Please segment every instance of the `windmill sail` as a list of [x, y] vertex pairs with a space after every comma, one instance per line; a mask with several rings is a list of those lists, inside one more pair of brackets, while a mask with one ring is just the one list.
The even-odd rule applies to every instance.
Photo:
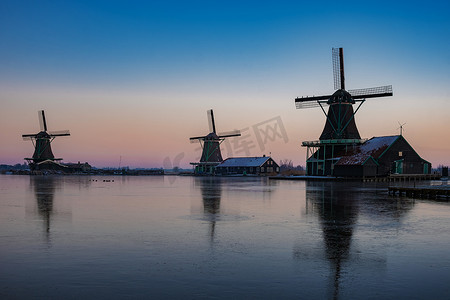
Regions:
[[50, 136], [54, 137], [59, 136], [70, 136], [70, 131], [68, 130], [62, 130], [58, 131], [49, 131]]
[[47, 131], [47, 127], [44, 111], [42, 110], [40, 111], [38, 111], [38, 115], [40, 126], [41, 131]]
[[341, 89], [345, 89], [345, 79], [344, 72], [343, 53], [343, 49], [341, 48], [332, 48], [332, 55], [333, 69], [334, 85], [334, 89], [336, 90]]
[[213, 111], [212, 109], [207, 111], [208, 121], [209, 128], [210, 132], [216, 133], [215, 123], [214, 118]]
[[240, 130], [236, 130], [232, 131], [220, 133], [218, 137], [220, 138], [233, 137], [237, 136], [241, 136], [241, 134]]
[[393, 94], [392, 85], [389, 85], [385, 86], [375, 87], [371, 88], [359, 89], [350, 90], [348, 91], [351, 95], [353, 99], [357, 99], [376, 98], [389, 96], [393, 96]]

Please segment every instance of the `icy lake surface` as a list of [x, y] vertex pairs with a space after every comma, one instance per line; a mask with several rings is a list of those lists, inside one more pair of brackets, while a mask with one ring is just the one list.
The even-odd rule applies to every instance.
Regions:
[[160, 176], [134, 177], [78, 176], [20, 176], [0, 175], [0, 299], [119, 299], [128, 298], [151, 299], [200, 299], [204, 298], [251, 299], [450, 299], [450, 203], [387, 196], [386, 184], [286, 181], [274, 181], [263, 178], [211, 178]]

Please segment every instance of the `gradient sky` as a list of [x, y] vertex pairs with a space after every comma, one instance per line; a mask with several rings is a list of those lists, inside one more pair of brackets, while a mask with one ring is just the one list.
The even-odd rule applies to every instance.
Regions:
[[[170, 167], [174, 162], [184, 168], [199, 157], [198, 144], [190, 144], [189, 137], [208, 133], [206, 110], [214, 108], [218, 132], [249, 128], [244, 142], [251, 144], [250, 155], [271, 154], [275, 160], [290, 159], [296, 164], [305, 165], [306, 150], [300, 146], [303, 140], [317, 140], [326, 121], [321, 109], [296, 110], [294, 100], [296, 96], [318, 95], [333, 92], [331, 47], [343, 47], [347, 89], [354, 89], [393, 84], [394, 97], [367, 100], [356, 115], [357, 126], [362, 137], [399, 134], [399, 123], [405, 123], [404, 136], [422, 157], [436, 166], [450, 163], [449, 113], [450, 105], [450, 1], [412, 1], [396, 3], [389, 1], [95, 1], [39, 1], [1, 0], [0, 5], [0, 163], [21, 163], [34, 152], [31, 142], [22, 141], [21, 134], [39, 132], [37, 110], [45, 109], [49, 130], [70, 129], [72, 136], [56, 139], [52, 145], [54, 154], [67, 162], [86, 161], [97, 167], [119, 166], [142, 167]], [[278, 137], [261, 146], [254, 137], [253, 126], [279, 117], [284, 126], [287, 140]], [[232, 156], [246, 155], [235, 145], [230, 147]], [[225, 158], [228, 150], [222, 149]]]

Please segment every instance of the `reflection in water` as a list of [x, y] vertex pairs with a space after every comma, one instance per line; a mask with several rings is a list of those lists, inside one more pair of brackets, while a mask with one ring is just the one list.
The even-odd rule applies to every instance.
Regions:
[[54, 177], [50, 176], [31, 176], [31, 184], [33, 187], [37, 203], [38, 213], [43, 218], [45, 226], [45, 231], [47, 232], [47, 236], [49, 235], [51, 223], [51, 217], [53, 213], [53, 205], [55, 190], [55, 186], [56, 182]]
[[350, 247], [352, 242], [353, 228], [358, 216], [358, 207], [351, 191], [340, 189], [335, 186], [324, 186], [324, 183], [314, 183], [308, 182], [306, 188], [306, 200], [318, 214], [322, 228], [325, 247], [326, 258], [330, 261], [333, 275], [332, 274], [333, 298], [337, 300], [339, 293], [339, 285], [341, 273], [342, 263], [349, 258]]
[[215, 233], [216, 223], [219, 217], [220, 213], [220, 204], [222, 191], [221, 182], [221, 178], [209, 177], [200, 177], [196, 179], [196, 183], [199, 183], [202, 196], [203, 206], [203, 213], [205, 218], [209, 221], [210, 225], [209, 234], [211, 243], [213, 242]]
[[364, 194], [360, 186], [354, 186], [346, 184], [317, 182], [306, 182], [306, 209], [314, 212], [318, 215], [323, 234], [325, 257], [330, 262], [331, 268], [331, 292], [333, 299], [338, 299], [343, 266], [345, 262], [358, 264], [365, 263], [356, 259], [356, 255], [352, 257], [351, 252], [352, 239], [355, 225], [358, 220], [358, 216], [362, 213], [368, 213], [377, 220], [382, 215], [388, 216], [398, 221], [401, 216], [413, 207], [410, 205], [398, 205], [398, 203], [391, 203], [387, 202], [381, 203], [377, 200], [366, 199], [360, 195]]
[[32, 208], [37, 206], [37, 210], [33, 210], [33, 214], [37, 213], [44, 222], [44, 231], [48, 243], [50, 240], [50, 235], [56, 215], [60, 221], [62, 217], [71, 217], [70, 207], [64, 197], [54, 195], [66, 184], [70, 184], [70, 188], [75, 189], [78, 191], [87, 189], [91, 184], [91, 179], [88, 177], [52, 176], [30, 176], [30, 185], [36, 202], [33, 201]]

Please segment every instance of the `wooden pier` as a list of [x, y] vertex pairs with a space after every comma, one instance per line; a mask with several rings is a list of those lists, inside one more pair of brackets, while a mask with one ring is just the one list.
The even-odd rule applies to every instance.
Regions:
[[443, 186], [438, 186], [416, 187], [405, 187], [393, 186], [388, 188], [389, 194], [393, 196], [401, 196], [405, 195], [409, 197], [418, 198], [435, 199], [439, 199], [444, 198], [448, 200], [450, 193], [450, 185], [445, 185]]
[[390, 174], [389, 176], [381, 177], [368, 177], [362, 178], [363, 183], [364, 182], [414, 182], [419, 181], [436, 180], [440, 180], [441, 176], [440, 174]]
[[297, 176], [284, 176], [280, 175], [274, 176], [269, 176], [269, 179], [278, 180], [293, 180], [316, 181], [350, 181], [373, 182], [414, 182], [418, 181], [441, 180], [441, 174], [391, 174], [391, 175], [380, 177], [344, 177], [322, 176], [309, 176], [305, 175]]

